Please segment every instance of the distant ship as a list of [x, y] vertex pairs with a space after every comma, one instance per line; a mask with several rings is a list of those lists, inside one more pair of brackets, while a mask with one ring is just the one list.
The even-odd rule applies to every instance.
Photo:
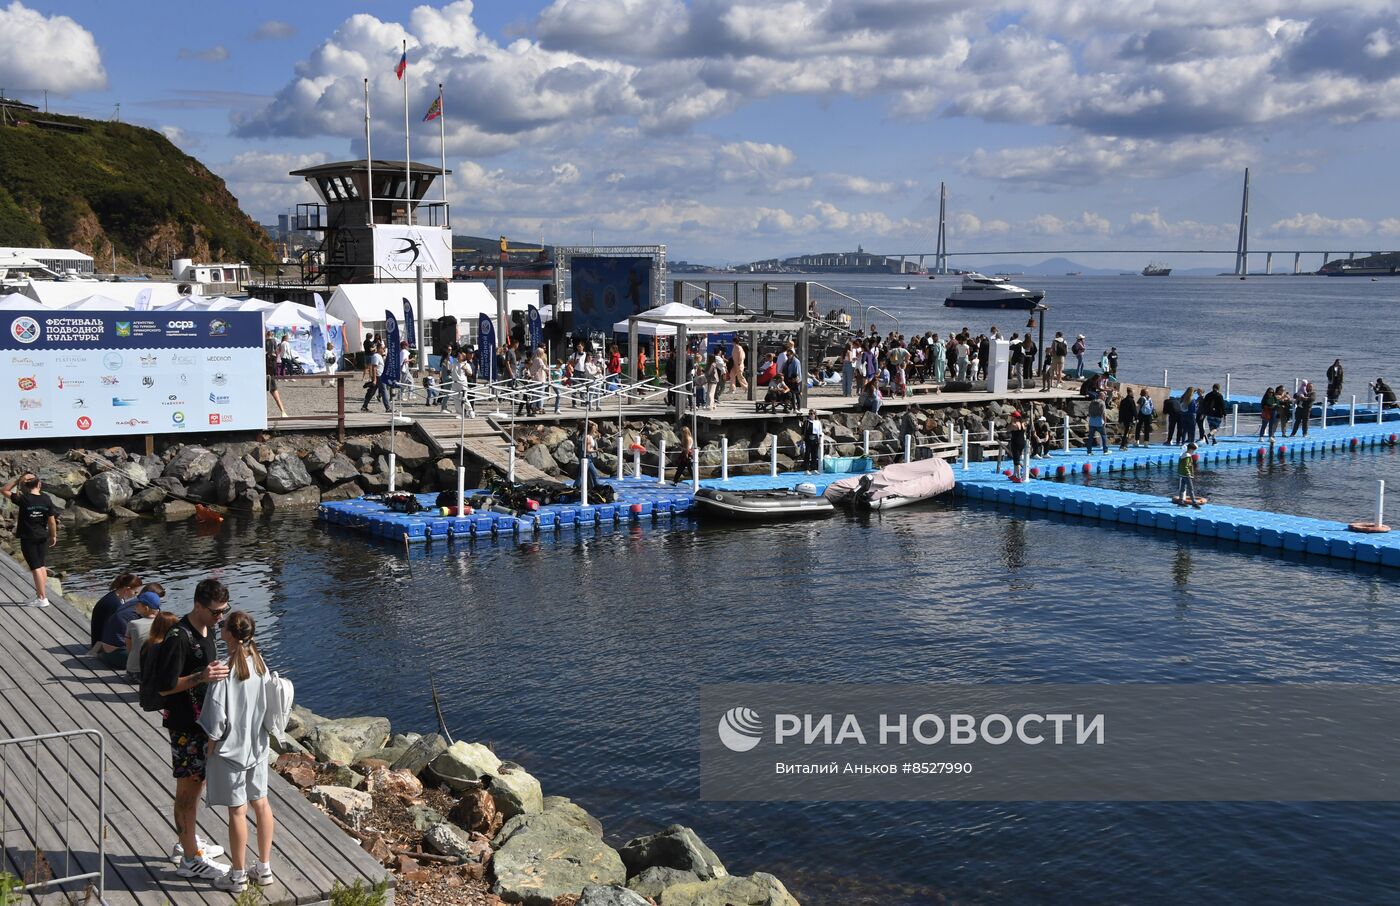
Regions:
[[1171, 272], [1171, 268], [1163, 264], [1156, 262], [1151, 262], [1141, 272], [1143, 276], [1169, 276]]
[[1074, 271], [1070, 272], [1066, 272], [1066, 276], [1076, 277], [1084, 275], [1082, 271]]
[[964, 275], [961, 286], [946, 298], [944, 306], [995, 309], [1030, 309], [1043, 300], [1046, 294], [1041, 290], [1027, 290], [1009, 283], [1005, 278], [989, 277], [973, 272]]

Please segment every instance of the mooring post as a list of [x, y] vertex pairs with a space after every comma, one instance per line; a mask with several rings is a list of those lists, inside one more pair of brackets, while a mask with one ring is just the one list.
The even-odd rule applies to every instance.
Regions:
[[962, 433], [962, 470], [965, 471], [968, 469], [969, 455], [969, 433], [965, 428]]
[[633, 477], [640, 480], [642, 476], [641, 457], [641, 444], [637, 442], [635, 450], [633, 448]]
[[1384, 525], [1384, 505], [1385, 483], [1384, 479], [1377, 479], [1376, 492], [1375, 516], [1374, 523], [1378, 526]]
[[616, 442], [616, 480], [621, 481], [624, 479], [624, 442], [623, 433], [619, 431]]
[[1349, 419], [1349, 425], [1354, 427], [1356, 422], [1357, 398], [1356, 394], [1352, 394], [1351, 397]]
[[906, 464], [912, 462], [912, 435], [906, 434], [903, 437], [903, 460]]
[[1071, 443], [1070, 420], [1068, 412], [1063, 415], [1063, 452], [1068, 453], [1071, 451]]
[[727, 481], [729, 477], [729, 467], [728, 458], [729, 443], [727, 435], [722, 435], [720, 443], [721, 462], [720, 471], [720, 478]]
[[818, 447], [817, 468], [818, 473], [822, 472], [825, 456], [826, 436], [823, 434], [818, 436], [817, 443]]
[[1163, 386], [1170, 390], [1170, 385], [1168, 381], [1168, 369], [1164, 368], [1163, 371]]
[[392, 494], [396, 492], [396, 453], [392, 451], [388, 454], [388, 468], [389, 472], [388, 487], [388, 493]]
[[1233, 426], [1232, 434], [1235, 436], [1239, 436], [1239, 404], [1237, 403], [1232, 404]]
[[770, 434], [770, 477], [777, 477], [778, 473], [778, 440], [777, 435]]
[[582, 448], [579, 451], [579, 470], [578, 486], [580, 490], [580, 506], [585, 507], [589, 506], [589, 469], [588, 471], [589, 460]]
[[863, 457], [869, 457], [870, 453], [870, 430], [866, 428], [863, 432]]
[[1232, 374], [1227, 372], [1225, 379], [1225, 396], [1228, 401], [1231, 395], [1231, 386]]
[[657, 478], [658, 484], [665, 484], [666, 454], [666, 441], [664, 435], [659, 439], [658, 450], [658, 473]]

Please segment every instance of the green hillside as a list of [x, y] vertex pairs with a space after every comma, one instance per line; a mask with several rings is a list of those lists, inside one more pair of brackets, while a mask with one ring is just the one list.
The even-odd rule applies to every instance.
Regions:
[[189, 257], [204, 261], [245, 261], [264, 264], [273, 260], [273, 247], [263, 230], [241, 210], [221, 178], [173, 145], [162, 133], [127, 124], [36, 113], [34, 118], [81, 129], [77, 131], [29, 124], [0, 125], [0, 245], [72, 247], [93, 255], [101, 267], [109, 262], [114, 247], [119, 258], [146, 266], [167, 266], [172, 258]]

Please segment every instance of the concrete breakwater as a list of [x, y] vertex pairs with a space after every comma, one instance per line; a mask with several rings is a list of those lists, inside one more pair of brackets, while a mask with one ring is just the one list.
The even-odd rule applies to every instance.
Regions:
[[771, 874], [731, 875], [717, 855], [690, 828], [677, 825], [611, 845], [600, 822], [570, 798], [545, 795], [540, 781], [520, 765], [500, 758], [485, 744], [446, 740], [441, 734], [393, 734], [388, 720], [381, 717], [324, 718], [298, 706], [288, 729], [289, 741], [281, 746], [273, 768], [325, 811], [369, 853], [396, 872], [398, 902], [436, 901], [442, 890], [470, 891], [480, 896], [470, 902], [520, 903], [529, 906], [706, 906], [797, 906], [797, 899]]

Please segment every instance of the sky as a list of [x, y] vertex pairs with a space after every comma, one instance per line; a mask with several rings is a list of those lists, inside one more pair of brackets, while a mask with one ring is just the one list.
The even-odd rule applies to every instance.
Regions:
[[[673, 0], [466, 0], [443, 4], [309, 2], [176, 3], [165, 0], [0, 0], [0, 91], [62, 112], [128, 121], [160, 130], [222, 177], [248, 213], [265, 223], [315, 194], [288, 170], [364, 154], [363, 79], [369, 78], [375, 157], [403, 158], [403, 85], [392, 72], [406, 38], [412, 156], [431, 163], [440, 160], [439, 123], [421, 120], [443, 82], [449, 190], [456, 232], [569, 244], [666, 244], [670, 259], [720, 264], [858, 247], [890, 255], [934, 250], [940, 182], [947, 183], [949, 251], [1070, 249], [1235, 248], [1243, 170], [1252, 168], [1251, 248], [1376, 250], [1400, 249], [1394, 150], [1400, 143], [1400, 0]], [[1232, 256], [1165, 255], [1174, 266], [1232, 266]], [[1146, 256], [1078, 255], [1089, 266], [1140, 267]]]

